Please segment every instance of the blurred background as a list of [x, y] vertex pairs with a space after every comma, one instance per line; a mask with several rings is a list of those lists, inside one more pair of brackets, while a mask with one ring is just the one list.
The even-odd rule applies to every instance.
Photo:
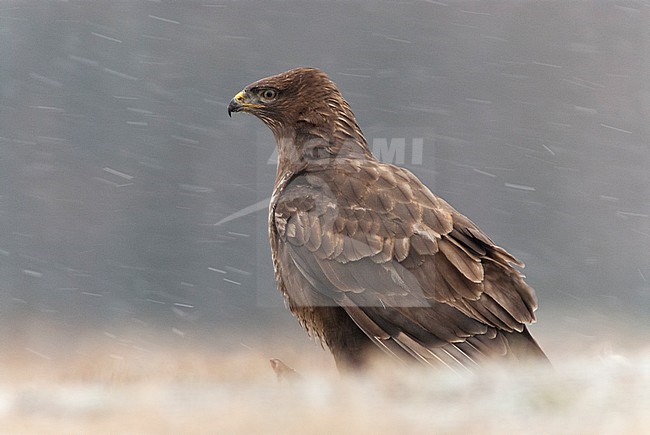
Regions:
[[540, 299], [539, 322], [531, 329], [553, 361], [576, 355], [628, 354], [648, 346], [650, 319], [650, 5], [640, 1], [253, 1], [88, 1], [64, 1], [2, 1], [0, 15], [0, 363], [31, 363], [46, 371], [73, 358], [118, 361], [147, 358], [159, 349], [185, 349], [225, 356], [241, 349], [291, 358], [310, 351], [331, 368], [330, 356], [311, 342], [285, 308], [275, 288], [267, 239], [266, 208], [275, 173], [273, 136], [257, 119], [242, 114], [229, 119], [225, 107], [232, 96], [253, 80], [297, 66], [315, 66], [327, 71], [350, 103], [369, 141], [384, 158], [408, 167], [434, 191], [472, 219], [498, 243], [527, 263], [527, 278]]

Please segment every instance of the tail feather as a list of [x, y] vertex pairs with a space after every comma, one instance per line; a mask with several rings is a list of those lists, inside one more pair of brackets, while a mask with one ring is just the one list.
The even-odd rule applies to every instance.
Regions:
[[523, 362], [541, 363], [551, 365], [550, 361], [526, 327], [520, 334], [519, 332], [507, 333], [506, 336], [510, 350], [511, 350], [514, 357]]

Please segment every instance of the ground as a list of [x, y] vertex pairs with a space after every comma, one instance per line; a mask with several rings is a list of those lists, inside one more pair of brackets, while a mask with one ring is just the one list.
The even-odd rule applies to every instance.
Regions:
[[[532, 366], [516, 370], [495, 368], [471, 375], [412, 368], [395, 372], [395, 367], [377, 366], [360, 376], [341, 376], [334, 370], [328, 353], [308, 343], [297, 350], [294, 343], [239, 344], [227, 353], [194, 346], [159, 346], [154, 350], [146, 350], [123, 341], [118, 347], [112, 337], [106, 337], [105, 342], [94, 340], [81, 343], [75, 352], [67, 356], [36, 354], [34, 349], [4, 353], [0, 384], [0, 426], [3, 433], [259, 433], [322, 433], [613, 433], [648, 433], [650, 425], [650, 347], [638, 348], [625, 354], [607, 350], [579, 355], [559, 354], [559, 349], [551, 347], [549, 354], [554, 361], [554, 371]], [[301, 377], [291, 382], [278, 382], [267, 359], [278, 356], [302, 373]]]

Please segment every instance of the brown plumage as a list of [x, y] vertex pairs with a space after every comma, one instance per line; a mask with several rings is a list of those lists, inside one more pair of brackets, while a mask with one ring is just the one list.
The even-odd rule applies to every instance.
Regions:
[[379, 348], [401, 360], [418, 360], [427, 364], [469, 368], [479, 366], [487, 359], [517, 360], [546, 357], [524, 325], [535, 321], [536, 295], [513, 265], [524, 266], [518, 260], [496, 245], [472, 222], [434, 194], [406, 169], [378, 161], [372, 154], [348, 104], [326, 74], [315, 68], [298, 68], [251, 83], [229, 103], [228, 113], [242, 111], [256, 115], [272, 130], [278, 146], [279, 164], [269, 212], [269, 226], [272, 255], [277, 283], [291, 310], [310, 334], [322, 340], [332, 352], [339, 368], [362, 366], [374, 349]]

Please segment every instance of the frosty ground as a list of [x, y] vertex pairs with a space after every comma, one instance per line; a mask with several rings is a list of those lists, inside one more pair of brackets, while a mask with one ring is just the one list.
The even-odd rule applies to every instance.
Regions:
[[[291, 343], [272, 345], [274, 355], [269, 355], [243, 343], [239, 344], [240, 351], [226, 353], [189, 346], [159, 347], [154, 351], [144, 351], [134, 346], [113, 347], [105, 343], [94, 341], [80, 345], [76, 351], [65, 356], [36, 355], [28, 349], [4, 355], [0, 383], [0, 426], [4, 433], [252, 433], [524, 433], [648, 433], [650, 425], [650, 349], [646, 347], [624, 354], [610, 351], [578, 357], [554, 353], [554, 370], [539, 367], [511, 368], [490, 368], [476, 374], [457, 374], [420, 367], [398, 368], [391, 365], [377, 365], [362, 375], [342, 376], [335, 371], [328, 354], [314, 346], [296, 347]], [[269, 356], [279, 356], [301, 373], [301, 377], [292, 382], [278, 382], [268, 360]]]

